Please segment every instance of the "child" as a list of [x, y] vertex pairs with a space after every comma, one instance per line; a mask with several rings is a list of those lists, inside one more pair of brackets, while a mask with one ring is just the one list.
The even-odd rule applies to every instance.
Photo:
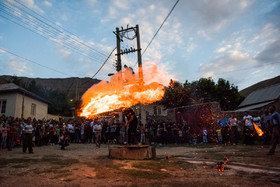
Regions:
[[218, 142], [222, 142], [222, 139], [221, 128], [218, 128], [216, 131], [218, 139], [217, 143]]
[[68, 146], [69, 146], [68, 139], [69, 141], [69, 137], [67, 137], [67, 133], [66, 135], [65, 130], [63, 130], [60, 137], [59, 136], [60, 143], [59, 141], [59, 145], [61, 145], [61, 150], [65, 150], [65, 147]]
[[207, 143], [208, 142], [207, 137], [207, 130], [205, 129], [202, 130], [203, 139], [203, 143]]

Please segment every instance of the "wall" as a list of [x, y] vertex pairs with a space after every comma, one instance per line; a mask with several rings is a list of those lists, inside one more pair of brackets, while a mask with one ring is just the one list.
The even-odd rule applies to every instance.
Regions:
[[6, 93], [8, 94], [4, 93], [6, 94], [0, 94], [0, 100], [5, 100], [7, 101], [6, 106], [6, 111], [5, 113], [1, 113], [1, 107], [0, 110], [0, 115], [10, 116], [14, 116], [15, 114], [16, 98], [16, 94], [12, 94]]
[[[48, 109], [48, 105], [47, 104], [40, 101], [34, 99], [27, 96], [24, 96], [24, 118], [32, 117], [33, 118], [40, 119], [47, 118]], [[36, 111], [35, 115], [32, 115], [31, 112], [31, 104], [35, 104], [36, 106]], [[18, 103], [22, 103], [22, 97], [20, 98], [21, 102]]]
[[[23, 117], [26, 118], [30, 117], [38, 119], [42, 119], [47, 117], [48, 107], [49, 106], [45, 103], [40, 101], [18, 93], [6, 93], [4, 94], [0, 94], [0, 98], [1, 100], [3, 99], [7, 100], [6, 108], [6, 112], [3, 115], [10, 116], [21, 118], [22, 116], [22, 111], [23, 97], [24, 99], [24, 108]], [[35, 115], [31, 115], [31, 105], [32, 103], [36, 105], [36, 111]], [[0, 114], [1, 116], [1, 112]]]

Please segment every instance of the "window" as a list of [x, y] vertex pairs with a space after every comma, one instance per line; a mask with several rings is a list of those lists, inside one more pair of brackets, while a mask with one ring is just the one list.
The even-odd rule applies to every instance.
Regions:
[[0, 100], [1, 113], [4, 114], [2, 113], [6, 113], [6, 108], [7, 100]]
[[31, 115], [36, 115], [36, 104], [32, 103], [31, 106]]
[[154, 115], [155, 115], [159, 114], [157, 112], [157, 106], [155, 106], [153, 107], [154, 111]]
[[158, 107], [158, 114], [161, 115], [162, 109], [161, 111], [161, 107]]

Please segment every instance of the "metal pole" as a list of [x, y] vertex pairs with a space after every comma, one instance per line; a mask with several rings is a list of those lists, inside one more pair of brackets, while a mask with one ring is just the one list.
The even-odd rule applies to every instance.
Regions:
[[139, 82], [140, 86], [144, 84], [143, 80], [143, 76], [142, 63], [141, 49], [140, 40], [139, 26], [137, 25], [136, 24], [136, 28], [137, 42], [137, 48], [138, 60], [139, 76]]
[[121, 60], [121, 56], [120, 52], [121, 54], [120, 43], [121, 41], [120, 36], [120, 32], [118, 26], [116, 29], [116, 35], [117, 41], [116, 39], [117, 45], [117, 52], [116, 56], [117, 54], [117, 59], [116, 68], [117, 72], [121, 71], [122, 67]]

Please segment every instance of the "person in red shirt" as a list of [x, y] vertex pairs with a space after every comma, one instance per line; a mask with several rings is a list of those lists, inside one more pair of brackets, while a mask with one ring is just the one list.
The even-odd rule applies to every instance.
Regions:
[[11, 124], [10, 128], [8, 132], [8, 136], [7, 139], [8, 143], [7, 145], [8, 151], [12, 151], [12, 149], [14, 145], [15, 137], [16, 129], [14, 124]]

